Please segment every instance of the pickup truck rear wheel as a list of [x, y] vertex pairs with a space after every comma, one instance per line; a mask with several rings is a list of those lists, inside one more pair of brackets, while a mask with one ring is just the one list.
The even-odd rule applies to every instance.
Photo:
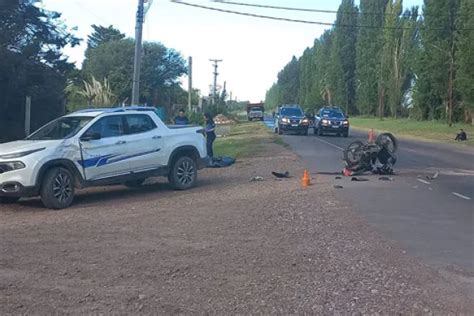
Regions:
[[61, 167], [56, 167], [49, 170], [44, 177], [40, 193], [42, 202], [45, 207], [53, 209], [61, 209], [69, 207], [71, 205], [74, 198], [75, 189], [74, 184], [74, 177], [70, 171]]
[[197, 181], [197, 165], [195, 161], [191, 158], [187, 156], [183, 156], [174, 161], [169, 174], [168, 179], [170, 183], [175, 190], [184, 190], [189, 189], [195, 186]]
[[0, 197], [0, 204], [12, 204], [17, 202], [20, 198], [21, 197]]

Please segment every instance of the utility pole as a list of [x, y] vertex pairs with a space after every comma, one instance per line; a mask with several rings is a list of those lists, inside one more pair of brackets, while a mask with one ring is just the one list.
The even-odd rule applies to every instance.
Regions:
[[136, 22], [135, 45], [134, 68], [133, 76], [132, 93], [131, 105], [139, 105], [139, 93], [140, 73], [142, 49], [142, 39], [144, 16], [144, 4], [145, 0], [138, 0], [138, 8], [136, 16]]
[[212, 98], [214, 106], [217, 102], [217, 81], [217, 77], [219, 73], [217, 71], [218, 67], [218, 63], [223, 61], [224, 60], [213, 59], [208, 60], [212, 62], [213, 62], [214, 71], [213, 75], [214, 74], [213, 93], [212, 92], [213, 100]]
[[188, 111], [191, 112], [192, 110], [192, 58], [190, 55], [188, 63]]

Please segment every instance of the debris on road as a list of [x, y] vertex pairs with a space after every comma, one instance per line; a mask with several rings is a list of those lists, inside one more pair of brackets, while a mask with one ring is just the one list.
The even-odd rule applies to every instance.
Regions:
[[379, 180], [382, 181], [393, 181], [393, 178], [387, 177], [379, 177]]
[[426, 179], [431, 180], [437, 179], [439, 175], [439, 172], [436, 172], [434, 175], [430, 176], [426, 176]]
[[334, 185], [333, 187], [336, 189], [343, 189], [343, 186], [339, 185]]
[[366, 178], [365, 178], [352, 177], [351, 181], [358, 182], [366, 182], [370, 180]]
[[264, 178], [260, 176], [257, 176], [253, 177], [249, 180], [252, 182], [260, 181], [264, 181]]
[[335, 179], [338, 180], [342, 179], [342, 177], [340, 176], [336, 176]]
[[287, 171], [283, 173], [276, 172], [272, 172], [272, 176], [273, 175], [278, 178], [290, 178], [290, 175], [288, 171]]

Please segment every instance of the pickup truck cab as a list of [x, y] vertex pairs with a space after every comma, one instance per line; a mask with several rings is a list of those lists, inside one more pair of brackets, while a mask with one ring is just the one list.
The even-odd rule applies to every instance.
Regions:
[[76, 188], [114, 184], [124, 184], [130, 187], [140, 186], [149, 176], [167, 176], [173, 188], [180, 190], [188, 189], [196, 185], [198, 169], [205, 167], [207, 163], [207, 156], [204, 132], [200, 127], [188, 126], [166, 126], [156, 114], [154, 108], [138, 107], [82, 110], [59, 118], [42, 127], [24, 140], [0, 144], [0, 203], [12, 203], [23, 197], [40, 196], [44, 206], [54, 209], [61, 209], [70, 206], [73, 201]]

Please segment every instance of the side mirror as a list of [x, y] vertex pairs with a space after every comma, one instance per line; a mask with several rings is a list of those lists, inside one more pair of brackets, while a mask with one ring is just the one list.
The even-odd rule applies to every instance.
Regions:
[[89, 133], [85, 133], [80, 139], [82, 141], [100, 140], [101, 138], [101, 134], [97, 132], [87, 132]]
[[348, 116], [347, 114], [346, 119], [349, 119], [349, 115]]

